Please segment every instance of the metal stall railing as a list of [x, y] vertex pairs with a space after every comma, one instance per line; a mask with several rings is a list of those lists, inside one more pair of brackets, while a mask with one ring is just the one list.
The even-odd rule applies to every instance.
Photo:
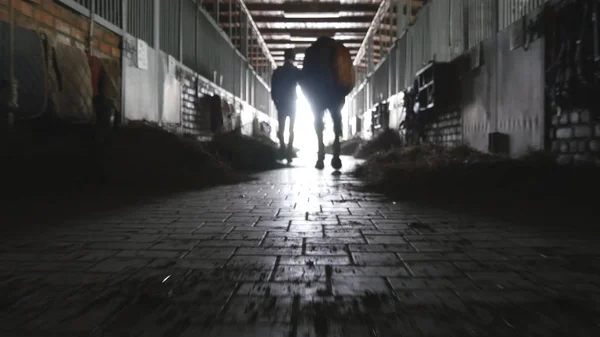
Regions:
[[108, 29], [118, 34], [122, 34], [122, 8], [121, 6], [122, 0], [55, 0], [61, 3], [81, 14], [87, 17], [94, 16], [95, 21]]
[[[55, 0], [88, 17], [93, 17], [96, 22], [118, 34], [123, 35], [123, 22], [126, 23], [125, 31], [136, 38], [143, 40], [151, 47], [158, 47], [167, 54], [178, 60], [185, 66], [234, 96], [247, 103], [259, 111], [268, 115], [272, 115], [272, 104], [270, 100], [270, 79], [275, 63], [263, 39], [243, 2], [239, 0], [230, 0], [231, 4], [223, 5], [243, 13], [236, 18], [236, 25], [230, 25], [229, 35], [216, 23], [215, 19], [202, 8], [200, 0], [127, 0], [126, 4], [124, 0]], [[267, 63], [256, 67], [251, 64], [251, 52], [259, 49]], [[248, 48], [246, 39], [250, 33], [257, 42], [260, 48]], [[234, 33], [244, 37], [235, 45], [231, 38]], [[123, 6], [126, 6], [126, 18], [123, 17]]]
[[[431, 0], [420, 9], [415, 20], [411, 20], [408, 16], [411, 11], [394, 8], [394, 6], [403, 5], [405, 1], [387, 0], [390, 4], [391, 12], [396, 13], [396, 33], [389, 29], [390, 37], [395, 37], [395, 43], [378, 65], [366, 74], [359, 73], [357, 78], [360, 83], [348, 97], [346, 101], [351, 114], [350, 119], [358, 118], [367, 113], [379, 102], [386, 100], [412, 85], [415, 74], [426, 64], [431, 61], [448, 62], [477, 46], [481, 42], [491, 38], [500, 30], [504, 30], [511, 24], [550, 0]], [[365, 50], [373, 50], [373, 39], [368, 35], [364, 39]], [[361, 64], [369, 57], [368, 53], [359, 53], [354, 63]]]

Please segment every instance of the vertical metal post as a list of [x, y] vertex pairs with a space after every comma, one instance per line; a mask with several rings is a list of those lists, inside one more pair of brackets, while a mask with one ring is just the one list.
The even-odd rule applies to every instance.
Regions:
[[158, 52], [160, 49], [160, 0], [153, 0], [153, 43], [156, 51]]
[[126, 78], [128, 65], [127, 56], [127, 50], [130, 46], [126, 46], [127, 37], [128, 19], [128, 0], [122, 0], [121, 7], [121, 13], [122, 17], [121, 19], [122, 25], [121, 50], [122, 48], [121, 57], [121, 106], [120, 110], [121, 114], [121, 120], [124, 121], [126, 114]]
[[[397, 29], [394, 29], [394, 25], [395, 17], [394, 8], [397, 12], [397, 8], [394, 4], [393, 0], [391, 0], [390, 7], [390, 20], [389, 18], [390, 25], [389, 30], [390, 40], [389, 61], [389, 76], [388, 89], [389, 97], [396, 93], [395, 90], [394, 84], [397, 80], [396, 78], [397, 74], [397, 70], [394, 71], [395, 67], [391, 66], [396, 62], [395, 60], [397, 57], [397, 51], [398, 47], [396, 46], [398, 37], [396, 34]], [[398, 24], [396, 21], [396, 25]]]
[[[160, 98], [163, 95], [162, 88], [159, 84], [159, 68], [158, 66], [161, 55], [160, 52], [161, 45], [160, 47], [160, 0], [154, 0], [153, 5], [153, 33], [155, 61], [155, 68], [154, 70], [156, 78], [155, 84], [156, 86], [156, 95], [155, 99], [156, 107], [158, 115], [158, 121], [159, 125], [162, 125], [162, 106], [160, 106], [162, 99]], [[149, 71], [153, 71], [150, 68]]]
[[367, 71], [369, 75], [373, 70], [374, 66], [373, 52], [374, 54], [373, 37], [374, 36], [370, 36], [368, 37], [367, 54], [368, 61], [367, 59], [368, 65]]
[[216, 0], [214, 5], [215, 19], [215, 20], [218, 26], [220, 23], [220, 0]]
[[406, 11], [406, 19], [407, 17], [406, 23], [406, 27], [412, 25], [412, 0], [408, 0]]
[[[405, 50], [401, 50], [400, 39], [405, 31], [404, 1], [405, 0], [396, 0], [396, 7], [397, 5], [396, 14], [397, 30], [396, 34], [397, 34], [396, 42], [397, 46], [395, 63], [396, 61], [396, 73], [398, 73], [401, 67], [400, 60], [400, 56], [402, 52], [405, 52]], [[396, 79], [395, 92], [398, 92], [403, 89], [401, 86], [399, 79]]]
[[463, 6], [462, 10], [463, 16], [463, 47], [465, 51], [469, 49], [471, 47], [469, 41], [469, 2], [463, 2]]
[[96, 2], [96, 0], [91, 0], [90, 3], [89, 13], [90, 21], [88, 35], [88, 51], [92, 56], [93, 52], [93, 41], [94, 31], [95, 15], [94, 10]]
[[233, 0], [229, 0], [228, 4], [229, 32], [229, 36], [235, 47], [231, 50], [232, 56], [230, 67], [230, 75], [227, 77], [232, 80], [231, 87], [231, 91], [235, 96], [235, 76], [234, 78], [235, 70], [235, 60], [236, 56], [235, 43], [233, 39], [232, 14], [233, 16]]
[[249, 45], [248, 45], [250, 37], [248, 15], [244, 15], [244, 56], [246, 57], [245, 72], [244, 70], [245, 75], [244, 82], [244, 95], [245, 101], [249, 103], [250, 78], [249, 57]]
[[189, 1], [187, 0], [178, 0], [179, 4], [179, 37], [178, 35], [179, 41], [179, 60], [182, 64], [183, 62], [183, 14], [183, 7], [184, 1]]
[[491, 8], [492, 10], [492, 27], [493, 37], [495, 38], [497, 33], [499, 32], [499, 0], [492, 0]]
[[492, 128], [493, 131], [498, 131], [498, 120], [500, 111], [498, 107], [499, 99], [498, 95], [499, 81], [499, 69], [498, 56], [500, 49], [498, 37], [499, 25], [499, 0], [492, 0], [492, 38], [496, 45], [493, 64], [493, 76], [495, 80], [493, 86], [494, 86], [493, 97], [493, 105], [492, 110], [494, 118]]
[[193, 41], [194, 49], [194, 66], [193, 71], [198, 72], [199, 68], [198, 51], [198, 33], [199, 29], [198, 24], [199, 13], [199, 9], [198, 5], [194, 2], [194, 43]]
[[369, 109], [372, 101], [372, 87], [374, 63], [374, 59], [373, 55], [374, 51], [374, 47], [373, 36], [369, 36], [369, 39], [367, 43], [368, 64], [366, 90], [367, 88], [367, 105]]
[[248, 18], [246, 14], [244, 14], [243, 21], [243, 40], [242, 38], [244, 48], [243, 49], [243, 54], [246, 58], [248, 57], [249, 45], [248, 47], [249, 37], [249, 25]]
[[232, 13], [233, 5], [233, 0], [229, 0], [228, 7], [229, 16], [228, 14], [229, 22], [229, 36], [232, 41], [233, 41], [233, 34], [232, 19], [233, 11]]
[[[246, 53], [247, 41], [247, 32], [246, 27], [247, 27], [245, 18], [245, 14], [240, 9], [240, 48], [241, 54], [245, 57]], [[245, 101], [246, 79], [246, 66], [244, 63], [243, 59], [240, 59], [240, 98]]]

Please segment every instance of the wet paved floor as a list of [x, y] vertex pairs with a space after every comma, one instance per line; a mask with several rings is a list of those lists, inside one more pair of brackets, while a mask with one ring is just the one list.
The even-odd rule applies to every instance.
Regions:
[[259, 174], [261, 180], [165, 198], [68, 222], [44, 224], [43, 229], [1, 239], [0, 328], [2, 336], [212, 336], [220, 337], [265, 336], [316, 336], [600, 336], [599, 294], [600, 272], [598, 239], [577, 234], [568, 223], [561, 232], [554, 229], [539, 234], [540, 229], [459, 215], [390, 201], [379, 195], [351, 190], [347, 186], [359, 184], [348, 175], [333, 176], [330, 169], [318, 173], [311, 165]]

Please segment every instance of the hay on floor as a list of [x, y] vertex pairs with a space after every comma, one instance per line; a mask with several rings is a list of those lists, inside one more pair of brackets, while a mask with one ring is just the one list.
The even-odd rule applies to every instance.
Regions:
[[403, 145], [402, 139], [397, 131], [392, 129], [388, 129], [381, 132], [368, 141], [361, 143], [357, 150], [354, 152], [354, 157], [361, 159], [365, 159], [370, 157], [376, 154], [390, 150], [399, 147]]
[[429, 144], [396, 149], [375, 155], [356, 168], [354, 174], [367, 180], [371, 187], [381, 190], [399, 200], [410, 200], [433, 201], [451, 204], [465, 202], [475, 205], [498, 206], [506, 205], [527, 207], [532, 204], [544, 205], [544, 203], [556, 205], [562, 202], [590, 202], [584, 191], [600, 187], [600, 177], [598, 168], [565, 166], [557, 165], [554, 157], [539, 151], [533, 151], [520, 158], [512, 159], [501, 156], [481, 152], [464, 145], [450, 148]]

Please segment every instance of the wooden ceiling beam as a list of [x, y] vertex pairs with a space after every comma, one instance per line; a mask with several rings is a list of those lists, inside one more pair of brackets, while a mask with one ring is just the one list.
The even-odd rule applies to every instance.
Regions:
[[249, 11], [276, 11], [297, 12], [308, 13], [331, 12], [345, 11], [352, 12], [365, 12], [376, 11], [380, 4], [343, 4], [331, 2], [301, 2], [272, 3], [247, 3], [246, 6]]

